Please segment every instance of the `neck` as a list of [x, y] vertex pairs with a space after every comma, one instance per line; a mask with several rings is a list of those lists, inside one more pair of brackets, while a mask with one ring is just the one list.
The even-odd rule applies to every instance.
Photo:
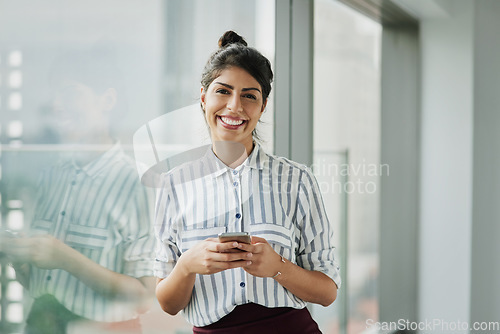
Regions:
[[75, 159], [76, 163], [80, 166], [84, 166], [92, 161], [93, 161], [110, 149], [115, 143], [111, 137], [105, 137], [98, 140], [88, 141], [84, 144], [88, 145], [93, 146], [91, 149], [85, 150], [80, 151], [75, 153]]
[[214, 141], [212, 147], [212, 148], [216, 156], [227, 166], [234, 169], [242, 164], [251, 153], [254, 147], [253, 143], [249, 149], [240, 143], [228, 141]]

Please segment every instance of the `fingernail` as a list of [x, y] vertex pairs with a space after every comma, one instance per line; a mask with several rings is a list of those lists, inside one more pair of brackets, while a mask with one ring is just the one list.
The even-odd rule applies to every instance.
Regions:
[[238, 245], [237, 241], [236, 243], [235, 241], [233, 244], [234, 247], [237, 247]]
[[253, 256], [253, 253], [249, 253], [248, 252], [247, 257], [249, 257], [249, 258]]
[[252, 261], [247, 261], [247, 265], [251, 265], [252, 263]]

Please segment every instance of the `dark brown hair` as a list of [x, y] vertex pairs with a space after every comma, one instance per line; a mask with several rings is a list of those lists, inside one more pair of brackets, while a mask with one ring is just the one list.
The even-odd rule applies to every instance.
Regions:
[[201, 79], [201, 84], [205, 91], [214, 79], [225, 69], [232, 67], [238, 67], [248, 72], [260, 84], [262, 91], [263, 101], [266, 101], [271, 91], [271, 83], [273, 79], [273, 74], [269, 60], [258, 51], [252, 47], [248, 47], [247, 43], [244, 38], [233, 31], [226, 31], [218, 41], [219, 49], [210, 56], [204, 68]]

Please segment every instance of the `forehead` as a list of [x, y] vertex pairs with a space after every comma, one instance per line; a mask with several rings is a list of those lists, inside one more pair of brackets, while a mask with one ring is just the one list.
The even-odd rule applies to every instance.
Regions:
[[255, 78], [246, 71], [238, 67], [230, 67], [221, 71], [218, 76], [215, 77], [211, 84], [214, 85], [218, 82], [228, 84], [236, 88], [257, 88], [262, 92], [261, 86]]
[[69, 94], [76, 94], [74, 93], [83, 94], [95, 94], [94, 90], [89, 86], [80, 82], [71, 80], [62, 80], [62, 81], [58, 83], [54, 88], [53, 86], [53, 92], [56, 94], [60, 94], [64, 95]]

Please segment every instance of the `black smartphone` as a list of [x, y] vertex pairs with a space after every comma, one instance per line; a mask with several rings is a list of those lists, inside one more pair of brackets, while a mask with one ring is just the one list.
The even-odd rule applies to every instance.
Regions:
[[250, 244], [251, 242], [251, 238], [249, 233], [247, 232], [228, 232], [226, 233], [221, 233], [218, 235], [220, 243], [221, 242], [227, 242], [234, 241], [242, 243]]

